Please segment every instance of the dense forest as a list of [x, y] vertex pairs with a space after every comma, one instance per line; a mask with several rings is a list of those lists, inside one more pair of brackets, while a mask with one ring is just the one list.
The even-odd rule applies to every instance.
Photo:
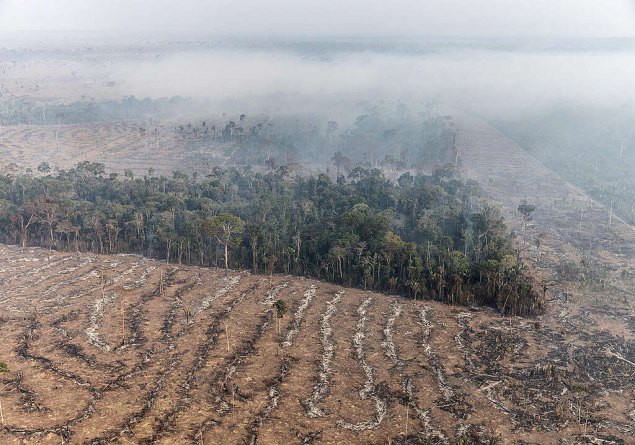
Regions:
[[70, 251], [90, 251], [103, 254], [134, 253], [178, 263], [250, 269], [257, 273], [282, 273], [309, 276], [345, 285], [443, 301], [455, 304], [489, 304], [504, 313], [529, 314], [541, 310], [543, 294], [535, 292], [509, 241], [509, 234], [497, 209], [480, 200], [478, 184], [457, 180], [450, 165], [429, 175], [402, 174], [397, 181], [388, 180], [380, 170], [358, 167], [334, 181], [326, 175], [292, 177], [284, 167], [268, 173], [218, 168], [202, 179], [175, 172], [171, 178], [149, 175], [142, 178], [106, 176], [104, 164], [85, 162], [52, 175], [46, 162], [39, 166], [41, 176], [0, 177], [0, 242]]

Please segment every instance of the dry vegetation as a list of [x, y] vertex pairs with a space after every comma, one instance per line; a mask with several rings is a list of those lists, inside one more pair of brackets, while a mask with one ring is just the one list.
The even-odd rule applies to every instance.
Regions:
[[216, 148], [194, 150], [175, 134], [174, 127], [185, 122], [146, 116], [135, 121], [117, 121], [70, 124], [64, 122], [64, 116], [52, 115], [47, 106], [80, 102], [87, 104], [108, 100], [120, 101], [126, 94], [125, 87], [115, 80], [117, 71], [127, 64], [144, 60], [152, 60], [163, 48], [136, 48], [129, 51], [105, 46], [97, 48], [84, 48], [66, 51], [46, 48], [30, 51], [23, 48], [18, 50], [0, 49], [0, 98], [9, 102], [25, 98], [48, 118], [47, 125], [1, 125], [0, 130], [0, 174], [24, 173], [27, 168], [36, 173], [40, 162], [48, 162], [51, 168], [68, 169], [81, 160], [106, 163], [109, 172], [123, 173], [126, 168], [138, 175], [145, 175], [151, 167], [158, 174], [171, 174], [173, 170], [207, 172], [214, 166], [223, 165], [227, 158]]

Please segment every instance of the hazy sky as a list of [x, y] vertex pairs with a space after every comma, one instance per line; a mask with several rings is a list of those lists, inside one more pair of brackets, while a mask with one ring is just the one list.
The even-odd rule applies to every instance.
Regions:
[[544, 37], [586, 37], [635, 36], [635, 0], [284, 0], [0, 0], [0, 31], [40, 30], [137, 31], [145, 32], [162, 30], [171, 31], [191, 30], [199, 33], [222, 34], [263, 34], [338, 35], [348, 34], [383, 35], [423, 35], [501, 37], [531, 36]]

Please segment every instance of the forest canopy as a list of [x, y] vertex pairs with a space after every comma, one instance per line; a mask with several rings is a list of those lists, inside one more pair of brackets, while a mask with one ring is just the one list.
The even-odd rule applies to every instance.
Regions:
[[510, 243], [509, 233], [498, 210], [482, 200], [477, 182], [457, 180], [451, 165], [430, 175], [402, 174], [396, 182], [387, 179], [380, 170], [358, 167], [334, 181], [326, 175], [291, 177], [285, 167], [269, 173], [254, 172], [249, 166], [241, 170], [214, 168], [213, 173], [198, 179], [177, 171], [170, 177], [149, 175], [142, 178], [107, 176], [103, 164], [86, 162], [53, 175], [43, 166], [41, 170], [47, 176], [0, 177], [0, 242], [71, 251], [89, 251], [102, 254], [133, 253], [177, 263], [250, 269], [257, 273], [287, 273], [323, 279], [339, 284], [406, 295], [415, 298], [429, 298], [453, 304], [487, 304], [505, 313], [532, 314], [543, 306]]

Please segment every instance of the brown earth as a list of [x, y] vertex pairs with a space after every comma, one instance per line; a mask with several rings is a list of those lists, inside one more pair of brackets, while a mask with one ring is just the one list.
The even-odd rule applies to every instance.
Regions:
[[[103, 444], [108, 443], [225, 444], [457, 443], [461, 437], [478, 437], [479, 442], [512, 444], [635, 443], [635, 316], [633, 298], [635, 232], [615, 218], [609, 228], [607, 211], [559, 178], [481, 120], [457, 117], [460, 165], [467, 177], [477, 179], [492, 198], [500, 203], [518, 238], [516, 243], [537, 279], [548, 283], [546, 313], [534, 319], [503, 318], [489, 310], [447, 306], [427, 301], [413, 301], [294, 277], [257, 275], [167, 264], [129, 255], [102, 256], [0, 246], [0, 357], [11, 370], [0, 377], [0, 444]], [[568, 281], [559, 272], [563, 261], [593, 260], [601, 270], [602, 281]], [[524, 224], [515, 210], [522, 198], [538, 206], [531, 224]], [[282, 298], [290, 308], [278, 326], [272, 302]]]
[[137, 175], [147, 175], [150, 168], [154, 169], [156, 173], [170, 175], [174, 171], [209, 173], [214, 166], [230, 167], [229, 156], [235, 148], [230, 144], [211, 142], [193, 147], [177, 135], [174, 129], [178, 122], [167, 121], [154, 122], [107, 122], [71, 125], [21, 125], [0, 127], [0, 174], [10, 173], [15, 174], [24, 173], [28, 167], [36, 174], [38, 165], [42, 162], [48, 162], [52, 170], [73, 168], [80, 161], [87, 161], [104, 163], [108, 172], [123, 173], [125, 169], [130, 169]]
[[[0, 444], [205, 443], [402, 443], [407, 430], [410, 444], [425, 438], [430, 443], [455, 443], [463, 433], [476, 434], [484, 444], [493, 437], [504, 443], [633, 443], [633, 374], [635, 322], [632, 312], [608, 310], [606, 306], [581, 305], [583, 291], [571, 291], [575, 298], [567, 303], [554, 294], [547, 315], [535, 319], [503, 318], [487, 310], [473, 310], [393, 297], [287, 276], [267, 277], [235, 272], [170, 265], [123, 254], [108, 257], [1, 246], [0, 251], [0, 355], [12, 371], [1, 378], [0, 399], [4, 421], [0, 430]], [[282, 298], [290, 307], [278, 330], [272, 302]], [[184, 309], [189, 309], [192, 318], [187, 325]]]

